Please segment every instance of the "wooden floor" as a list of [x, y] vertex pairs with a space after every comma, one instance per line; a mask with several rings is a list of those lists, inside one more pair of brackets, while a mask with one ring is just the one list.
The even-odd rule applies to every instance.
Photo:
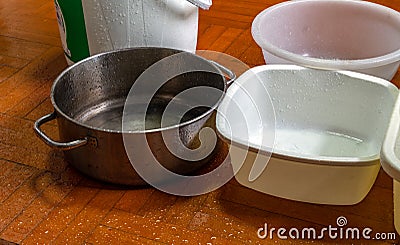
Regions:
[[[67, 66], [60, 43], [53, 0], [0, 0], [0, 244], [16, 243], [33, 244], [128, 244], [132, 243], [195, 244], [295, 244], [300, 243], [329, 244], [370, 244], [398, 244], [399, 239], [382, 241], [350, 240], [281, 240], [277, 238], [261, 240], [257, 236], [257, 230], [266, 223], [273, 227], [300, 228], [309, 227], [319, 228], [335, 225], [338, 216], [345, 216], [352, 227], [370, 227], [375, 232], [395, 232], [393, 225], [392, 181], [382, 170], [370, 194], [359, 205], [345, 206], [314, 205], [285, 200], [256, 192], [241, 186], [234, 180], [212, 193], [196, 197], [177, 197], [160, 192], [152, 188], [134, 189], [125, 189], [96, 182], [79, 174], [64, 161], [62, 153], [51, 149], [35, 137], [32, 127], [35, 120], [53, 110], [48, 96], [54, 78]], [[276, 0], [241, 0], [231, 1], [215, 0], [210, 11], [201, 11], [200, 19], [198, 49], [216, 50], [233, 56], [252, 66], [264, 64], [261, 52], [252, 39], [249, 28], [255, 15], [267, 6], [280, 2]], [[382, 0], [378, 2], [400, 11], [400, 0]], [[49, 134], [58, 134], [57, 124], [50, 124], [45, 127]], [[400, 86], [399, 72], [393, 82]]]

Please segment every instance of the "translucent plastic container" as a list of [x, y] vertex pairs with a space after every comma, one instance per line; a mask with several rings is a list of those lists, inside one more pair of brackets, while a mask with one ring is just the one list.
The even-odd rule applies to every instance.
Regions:
[[268, 8], [257, 15], [252, 24], [252, 34], [254, 39], [262, 49], [266, 64], [288, 64], [293, 63], [304, 66], [323, 69], [338, 70], [350, 70], [372, 75], [391, 80], [399, 67], [400, 55], [400, 13], [390, 8], [366, 1], [350, 0], [295, 0], [281, 3]]

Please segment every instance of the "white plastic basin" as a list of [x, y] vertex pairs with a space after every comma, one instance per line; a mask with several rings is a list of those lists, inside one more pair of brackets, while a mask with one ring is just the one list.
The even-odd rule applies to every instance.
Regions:
[[258, 45], [262, 48], [266, 64], [285, 64], [292, 63], [304, 66], [324, 69], [345, 70], [350, 70], [372, 75], [391, 80], [399, 67], [400, 55], [400, 13], [387, 7], [366, 1], [350, 0], [299, 0], [283, 2], [268, 8], [257, 15], [252, 24], [252, 35]]
[[395, 109], [393, 113], [389, 127], [388, 132], [384, 141], [381, 156], [381, 163], [384, 170], [388, 174], [393, 178], [393, 182], [394, 220], [395, 227], [397, 232], [400, 233], [400, 96], [396, 104]]
[[[325, 204], [348, 205], [360, 202], [370, 190], [380, 169], [379, 156], [382, 144], [399, 90], [388, 81], [367, 75], [346, 71], [341, 72], [316, 70], [292, 65], [267, 65], [253, 68], [242, 74], [229, 89], [219, 108], [217, 115], [217, 131], [231, 146], [231, 159], [237, 181], [244, 186], [272, 195], [298, 201]], [[256, 168], [259, 172], [254, 175], [252, 168]], [[236, 156], [247, 155], [246, 160]]]

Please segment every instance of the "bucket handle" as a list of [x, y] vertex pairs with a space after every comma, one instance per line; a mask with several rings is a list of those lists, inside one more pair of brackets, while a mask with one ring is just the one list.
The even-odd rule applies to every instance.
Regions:
[[217, 62], [210, 60], [209, 60], [212, 64], [218, 67], [229, 79], [227, 82], [227, 86], [229, 87], [234, 81], [235, 79], [236, 81], [236, 74], [234, 72], [222, 65]]
[[38, 137], [48, 145], [54, 148], [62, 150], [69, 150], [82, 146], [86, 145], [88, 143], [88, 139], [87, 137], [69, 142], [65, 142], [65, 143], [55, 141], [48, 137], [40, 128], [42, 125], [57, 118], [56, 112], [55, 111], [50, 114], [44, 116], [38, 119], [34, 124], [34, 130]]

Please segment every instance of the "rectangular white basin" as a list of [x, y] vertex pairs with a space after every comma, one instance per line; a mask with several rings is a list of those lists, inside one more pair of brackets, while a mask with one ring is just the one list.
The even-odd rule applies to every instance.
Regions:
[[220, 136], [230, 144], [231, 159], [237, 181], [244, 186], [272, 195], [298, 201], [324, 204], [349, 205], [358, 203], [366, 196], [375, 181], [380, 168], [379, 156], [398, 93], [398, 89], [388, 81], [375, 77], [347, 71], [324, 71], [289, 65], [266, 65], [250, 69], [238, 78], [229, 89], [218, 110], [217, 117], [217, 129]]

